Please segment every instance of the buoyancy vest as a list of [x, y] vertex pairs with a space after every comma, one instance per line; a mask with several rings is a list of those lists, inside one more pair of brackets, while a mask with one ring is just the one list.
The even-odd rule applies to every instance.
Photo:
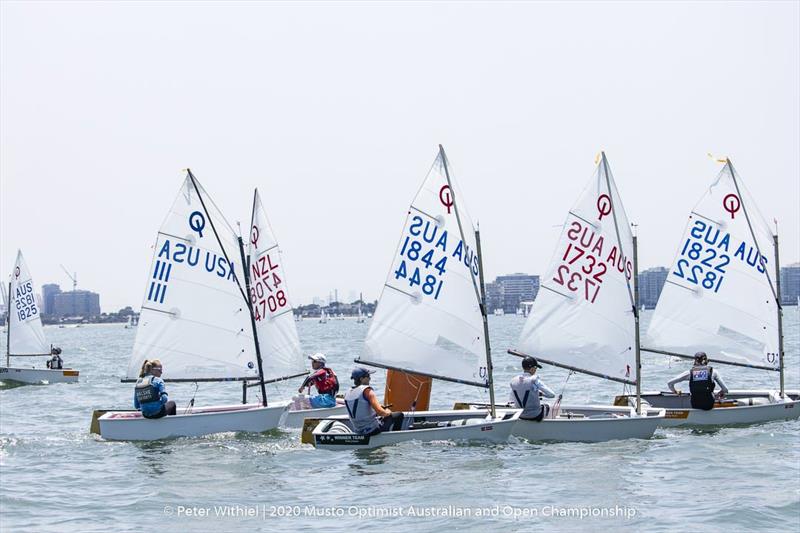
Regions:
[[139, 404], [143, 406], [150, 403], [161, 402], [161, 396], [160, 392], [152, 383], [153, 376], [149, 374], [137, 380], [135, 388], [135, 394]]
[[372, 387], [365, 385], [361, 385], [351, 389], [345, 396], [345, 404], [352, 424], [356, 433], [361, 434], [368, 434], [372, 432], [380, 426], [380, 422], [375, 411], [368, 401], [364, 397], [364, 392]]
[[324, 373], [317, 372], [310, 377], [311, 382], [315, 385], [320, 395], [321, 394], [328, 394], [335, 397], [339, 390], [339, 382], [336, 375], [332, 369], [326, 367], [319, 369], [324, 371]]
[[692, 408], [704, 410], [711, 410], [714, 405], [714, 398], [713, 393], [715, 386], [713, 378], [713, 368], [705, 365], [695, 365], [690, 371], [690, 379], [689, 386], [691, 394], [691, 404]]
[[538, 387], [534, 385], [537, 377], [526, 373], [515, 377], [511, 382], [512, 399], [516, 407], [524, 409], [519, 417], [528, 419], [537, 417], [541, 411], [541, 405], [538, 392]]

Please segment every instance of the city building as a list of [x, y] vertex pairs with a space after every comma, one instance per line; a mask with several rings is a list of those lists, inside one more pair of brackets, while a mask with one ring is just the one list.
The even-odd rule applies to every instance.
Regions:
[[499, 285], [495, 282], [491, 282], [485, 284], [487, 307], [487, 312], [492, 313], [495, 309], [499, 309], [503, 307], [502, 297], [501, 297]]
[[668, 274], [668, 269], [661, 267], [655, 267], [640, 272], [638, 277], [639, 283], [639, 305], [647, 309], [654, 309], [656, 305]]
[[74, 316], [88, 317], [100, 315], [99, 294], [83, 290], [74, 290], [76, 291], [61, 292], [54, 295], [53, 302], [53, 312], [50, 314], [60, 317], [76, 317]]
[[50, 315], [54, 314], [54, 301], [55, 295], [61, 293], [60, 285], [56, 284], [46, 284], [42, 286], [42, 297], [43, 301], [42, 312], [43, 315]]
[[781, 297], [781, 301], [782, 305], [797, 305], [800, 297], [800, 263], [796, 263], [786, 267], [782, 267], [780, 271]]
[[[538, 275], [530, 275], [522, 273], [509, 274], [511, 275], [498, 276], [495, 280], [496, 289], [491, 289], [497, 293], [497, 302], [493, 309], [490, 305], [489, 311], [500, 308], [506, 313], [515, 314], [522, 301], [534, 301], [539, 291], [540, 283], [540, 279]], [[487, 292], [487, 302], [490, 301]]]

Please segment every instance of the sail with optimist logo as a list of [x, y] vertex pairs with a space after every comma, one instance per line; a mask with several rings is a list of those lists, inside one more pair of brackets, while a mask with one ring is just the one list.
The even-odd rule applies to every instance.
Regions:
[[249, 248], [250, 300], [253, 310], [263, 362], [264, 378], [268, 381], [293, 377], [307, 373], [292, 308], [281, 251], [264, 209], [258, 190], [255, 190], [250, 230]]
[[32, 277], [20, 249], [11, 275], [8, 299], [8, 339], [7, 354], [12, 355], [50, 355], [50, 348], [46, 340], [41, 318], [41, 311], [35, 297]]
[[510, 351], [519, 356], [529, 355], [547, 363], [629, 384], [637, 382], [637, 354], [636, 343], [637, 321], [635, 313], [633, 287], [634, 266], [633, 261], [634, 241], [629, 222], [604, 152], [591, 179], [568, 214], [555, 251], [537, 296], [536, 305], [528, 317], [518, 342], [518, 349]]
[[228, 252], [239, 248], [238, 239], [234, 231], [194, 176], [189, 171], [180, 191], [158, 231], [132, 354], [126, 373], [127, 379], [137, 379], [144, 359], [160, 359], [165, 368], [164, 376], [167, 380], [206, 381], [259, 379], [259, 373], [248, 301], [239, 283], [244, 278], [240, 255]]
[[355, 361], [383, 368], [398, 370], [481, 387], [489, 387], [488, 357], [484, 323], [481, 310], [481, 297], [477, 287], [480, 266], [474, 225], [468, 213], [460, 190], [452, 177], [444, 150], [440, 147], [440, 151], [410, 206], [388, 275], [366, 337], [364, 355]]
[[690, 358], [696, 351], [706, 351], [711, 361], [775, 370], [780, 367], [779, 346], [780, 313], [774, 275], [777, 239], [728, 159], [717, 177], [692, 210], [648, 329], [644, 350]]

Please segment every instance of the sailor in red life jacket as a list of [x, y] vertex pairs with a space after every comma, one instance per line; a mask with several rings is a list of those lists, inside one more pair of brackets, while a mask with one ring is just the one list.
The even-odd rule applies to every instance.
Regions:
[[[295, 398], [294, 409], [325, 408], [336, 407], [336, 395], [339, 389], [339, 382], [334, 371], [326, 366], [326, 356], [319, 352], [308, 357], [311, 361], [313, 371], [304, 381], [297, 391], [301, 395]], [[317, 388], [318, 395], [307, 397], [301, 394], [305, 388], [309, 388], [313, 385]]]

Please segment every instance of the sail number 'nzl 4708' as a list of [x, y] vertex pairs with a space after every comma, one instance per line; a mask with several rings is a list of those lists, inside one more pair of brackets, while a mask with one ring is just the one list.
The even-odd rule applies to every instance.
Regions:
[[260, 321], [268, 315], [275, 314], [282, 311], [288, 307], [288, 301], [284, 289], [280, 288], [282, 280], [279, 274], [280, 268], [276, 255], [264, 253], [251, 263], [251, 281], [250, 296], [256, 321]]

